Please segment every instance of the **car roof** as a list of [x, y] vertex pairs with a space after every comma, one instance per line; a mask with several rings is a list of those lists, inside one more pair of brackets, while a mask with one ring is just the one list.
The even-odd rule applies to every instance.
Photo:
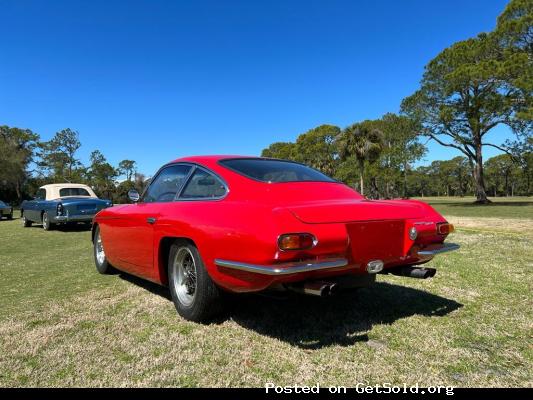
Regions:
[[226, 159], [239, 158], [261, 158], [259, 157], [252, 156], [234, 155], [199, 155], [195, 156], [189, 156], [176, 159], [172, 161], [172, 163], [177, 162], [189, 162], [200, 163], [200, 164], [205, 162], [209, 163], [216, 162]]
[[49, 184], [41, 186], [40, 188], [64, 188], [81, 187], [85, 188], [90, 186], [84, 184], [68, 183], [58, 183], [54, 184]]

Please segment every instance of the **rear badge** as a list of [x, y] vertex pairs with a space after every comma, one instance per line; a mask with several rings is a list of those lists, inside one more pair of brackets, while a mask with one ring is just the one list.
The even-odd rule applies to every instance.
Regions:
[[384, 264], [382, 260], [372, 260], [367, 263], [367, 265], [366, 269], [368, 273], [374, 274], [379, 272], [383, 270], [383, 268]]

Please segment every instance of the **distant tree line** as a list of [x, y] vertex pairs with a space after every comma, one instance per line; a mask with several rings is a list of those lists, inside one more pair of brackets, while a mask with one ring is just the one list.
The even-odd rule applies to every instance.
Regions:
[[[458, 42], [443, 51], [427, 64], [418, 91], [401, 101], [401, 115], [387, 114], [380, 119], [356, 123], [342, 130], [336, 126], [322, 125], [299, 136], [294, 143], [274, 143], [261, 152], [264, 156], [297, 160], [313, 166], [357, 188], [366, 195], [374, 198], [418, 195], [453, 194], [475, 194], [478, 203], [488, 203], [487, 195], [531, 194], [531, 162], [533, 122], [533, 2], [529, 0], [512, 0], [498, 18], [496, 29], [489, 33], [483, 33], [474, 38]], [[412, 164], [425, 155], [427, 139], [457, 150], [464, 156], [447, 161], [436, 161], [427, 167], [412, 168]], [[512, 128], [515, 138], [503, 143], [489, 139], [488, 133], [501, 124]], [[506, 154], [484, 161], [483, 150], [487, 146], [499, 149]]]
[[142, 192], [146, 179], [144, 175], [137, 172], [137, 163], [133, 160], [124, 159], [116, 166], [112, 166], [98, 149], [90, 153], [89, 165], [83, 165], [77, 155], [81, 145], [78, 132], [68, 128], [57, 132], [50, 141], [41, 141], [39, 135], [31, 130], [5, 126], [0, 126], [0, 199], [15, 204], [32, 197], [40, 186], [50, 183], [61, 183], [68, 182], [89, 184], [100, 197], [110, 199], [117, 203], [127, 201], [127, 191], [134, 188]]

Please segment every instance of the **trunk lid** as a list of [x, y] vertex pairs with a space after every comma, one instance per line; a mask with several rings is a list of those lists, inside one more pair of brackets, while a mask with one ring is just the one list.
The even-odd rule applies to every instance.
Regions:
[[420, 204], [403, 200], [385, 200], [381, 201], [364, 199], [362, 200], [349, 200], [320, 202], [307, 202], [304, 204], [288, 206], [288, 209], [301, 221], [305, 223], [315, 224], [326, 223], [345, 223], [367, 221], [394, 220], [400, 220], [420, 218], [424, 216], [424, 207]]

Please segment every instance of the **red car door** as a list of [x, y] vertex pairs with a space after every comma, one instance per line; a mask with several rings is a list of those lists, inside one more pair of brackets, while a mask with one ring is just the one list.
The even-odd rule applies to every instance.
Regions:
[[157, 173], [139, 203], [123, 207], [119, 212], [120, 216], [113, 224], [115, 229], [112, 246], [114, 251], [114, 256], [120, 260], [121, 265], [131, 273], [145, 277], [149, 277], [153, 268], [154, 248], [154, 227], [157, 225], [161, 207], [165, 203], [174, 201], [176, 197], [186, 180], [192, 167], [186, 164], [176, 164], [164, 167]]

